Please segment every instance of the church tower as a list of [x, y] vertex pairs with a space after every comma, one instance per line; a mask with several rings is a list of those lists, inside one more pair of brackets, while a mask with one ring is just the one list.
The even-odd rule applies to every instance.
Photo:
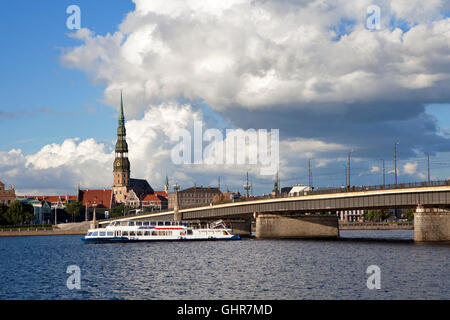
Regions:
[[166, 172], [166, 177], [165, 181], [164, 190], [166, 193], [167, 194], [169, 194], [169, 183], [167, 174]]
[[122, 91], [121, 93], [121, 99], [120, 112], [118, 122], [117, 136], [117, 140], [115, 148], [115, 158], [113, 166], [113, 182], [114, 180], [113, 189], [114, 193], [119, 201], [127, 193], [127, 188], [130, 183], [130, 163], [128, 157], [128, 146], [126, 140], [125, 118], [124, 117]]

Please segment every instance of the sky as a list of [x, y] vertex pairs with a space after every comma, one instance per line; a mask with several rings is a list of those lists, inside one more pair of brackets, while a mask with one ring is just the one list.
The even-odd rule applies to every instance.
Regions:
[[[172, 153], [177, 144], [171, 137], [178, 129], [193, 133], [195, 120], [203, 123], [204, 130], [217, 129], [225, 134], [227, 129], [279, 130], [279, 174], [282, 187], [308, 183], [308, 160], [311, 160], [314, 187], [339, 187], [345, 183], [345, 166], [351, 150], [351, 181], [353, 185], [382, 184], [381, 158], [386, 162], [386, 183], [394, 183], [394, 146], [397, 141], [398, 177], [400, 182], [423, 181], [427, 179], [427, 152], [430, 156], [431, 180], [450, 179], [450, 2], [441, 0], [420, 1], [414, 0], [374, 1], [264, 0], [234, 0], [217, 2], [196, 0], [73, 1], [51, 0], [37, 2], [5, 0], [0, 3], [2, 39], [0, 54], [0, 181], [14, 186], [18, 194], [75, 194], [77, 185], [86, 188], [109, 188], [112, 184], [112, 167], [121, 89], [123, 93], [132, 177], [147, 179], [155, 189], [162, 189], [166, 173], [172, 186], [177, 182], [183, 189], [194, 185], [215, 186], [220, 176], [221, 188], [242, 192], [248, 170], [254, 194], [269, 193], [273, 187], [274, 174], [261, 174], [261, 164], [174, 164]], [[71, 5], [77, 5], [81, 11], [80, 29], [69, 30], [66, 23], [71, 14], [65, 11]], [[373, 16], [366, 9], [375, 3], [380, 9], [379, 29], [369, 29], [367, 22]], [[257, 145], [252, 145], [249, 152], [257, 152]]]

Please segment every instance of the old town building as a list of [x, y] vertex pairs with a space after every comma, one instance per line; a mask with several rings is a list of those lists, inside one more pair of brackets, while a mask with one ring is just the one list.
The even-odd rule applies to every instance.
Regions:
[[8, 206], [16, 199], [15, 190], [11, 185], [9, 189], [7, 189], [6, 190], [5, 185], [4, 183], [0, 181], [0, 203], [2, 203]]
[[[184, 190], [178, 191], [178, 202], [179, 208], [186, 208], [191, 207], [208, 205], [213, 203], [214, 197], [221, 194], [221, 192], [218, 188], [214, 187], [197, 187], [195, 186]], [[176, 197], [176, 193], [169, 193], [168, 206], [169, 209], [173, 209], [174, 207]]]

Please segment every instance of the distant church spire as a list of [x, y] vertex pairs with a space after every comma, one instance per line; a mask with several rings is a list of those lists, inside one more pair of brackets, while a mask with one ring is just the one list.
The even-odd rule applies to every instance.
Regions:
[[120, 125], [122, 121], [123, 125], [125, 120], [124, 115], [123, 108], [123, 104], [122, 89], [121, 92], [121, 99], [120, 108], [119, 121], [119, 125]]
[[130, 163], [128, 159], [128, 145], [126, 141], [126, 137], [125, 120], [123, 108], [123, 101], [122, 90], [121, 92], [120, 111], [119, 116], [117, 134], [117, 140], [115, 148], [115, 158], [114, 162], [113, 169], [114, 186], [128, 186], [130, 177]]
[[166, 175], [164, 189], [167, 194], [169, 193], [169, 182], [167, 172]]

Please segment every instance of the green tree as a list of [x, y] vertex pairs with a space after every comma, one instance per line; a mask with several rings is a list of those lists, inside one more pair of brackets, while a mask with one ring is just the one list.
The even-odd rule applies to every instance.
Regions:
[[84, 209], [84, 207], [81, 202], [77, 201], [73, 201], [75, 202], [69, 202], [66, 206], [65, 210], [68, 214], [72, 216], [72, 222], [74, 222], [77, 217], [81, 215]]
[[11, 205], [7, 210], [5, 214], [6, 223], [11, 224], [27, 224], [31, 222], [34, 218], [34, 209], [32, 205], [27, 203], [24, 203], [20, 201], [16, 200]]
[[389, 210], [383, 209], [385, 210], [369, 210], [365, 211], [364, 216], [363, 214], [364, 220], [375, 221], [380, 221], [389, 219], [391, 217], [391, 213], [390, 210]]
[[410, 208], [409, 209], [405, 209], [402, 213], [403, 217], [409, 221], [413, 221], [414, 217], [414, 210]]
[[126, 213], [127, 211], [124, 204], [122, 204], [117, 206], [116, 206], [112, 208], [111, 209], [109, 212], [109, 216], [113, 218], [115, 217], [119, 217], [124, 215], [124, 209]]
[[4, 203], [0, 203], [0, 225], [4, 225], [7, 224], [6, 213], [6, 212], [8, 208]]

